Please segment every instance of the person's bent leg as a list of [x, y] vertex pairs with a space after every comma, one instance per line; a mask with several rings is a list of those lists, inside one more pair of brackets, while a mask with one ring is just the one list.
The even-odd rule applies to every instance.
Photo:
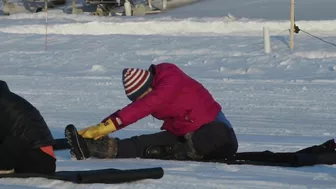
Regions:
[[235, 134], [233, 129], [227, 126], [221, 122], [212, 122], [202, 126], [202, 127], [190, 135], [189, 143], [192, 143], [194, 149], [199, 155], [203, 156], [203, 159], [212, 159], [232, 157], [237, 151], [238, 147], [238, 142]]

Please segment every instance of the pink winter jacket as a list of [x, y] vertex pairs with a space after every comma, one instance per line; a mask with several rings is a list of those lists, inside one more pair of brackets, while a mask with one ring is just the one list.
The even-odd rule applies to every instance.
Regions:
[[116, 116], [123, 122], [119, 129], [127, 126], [149, 115], [164, 121], [164, 123], [161, 129], [169, 131], [178, 136], [182, 136], [189, 132], [194, 131], [201, 127], [202, 125], [213, 121], [221, 110], [220, 104], [215, 101], [210, 93], [198, 82], [187, 75], [175, 65], [170, 63], [163, 63], [156, 65], [154, 65], [155, 73], [152, 85], [152, 91], [142, 98], [130, 104], [116, 113]]

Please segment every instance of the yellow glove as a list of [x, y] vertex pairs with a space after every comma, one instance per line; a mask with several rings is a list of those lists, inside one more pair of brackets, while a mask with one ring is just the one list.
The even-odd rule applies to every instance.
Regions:
[[92, 138], [95, 140], [96, 140], [113, 132], [117, 130], [117, 129], [111, 118], [110, 118], [105, 121], [105, 122], [97, 124], [98, 125], [88, 127], [79, 131], [78, 130], [78, 134], [82, 136], [84, 138]]

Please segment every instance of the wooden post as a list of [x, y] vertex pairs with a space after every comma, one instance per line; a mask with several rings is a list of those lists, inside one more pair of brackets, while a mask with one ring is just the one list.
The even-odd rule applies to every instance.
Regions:
[[76, 0], [72, 0], [72, 14], [75, 14], [76, 8]]
[[4, 15], [10, 15], [10, 11], [7, 4], [8, 2], [8, 0], [2, 0], [3, 2], [2, 6], [2, 10]]
[[124, 4], [125, 12], [126, 16], [132, 16], [132, 11], [131, 2], [130, 4], [129, 0], [126, 0]]
[[48, 0], [45, 0], [44, 3], [44, 9], [47, 14], [48, 11]]
[[264, 50], [266, 54], [267, 52], [267, 54], [271, 52], [270, 36], [269, 29], [270, 28], [265, 27], [263, 28], [264, 44]]
[[293, 49], [294, 47], [294, 29], [295, 15], [294, 17], [295, 13], [294, 15], [295, 10], [294, 12], [295, 6], [295, 0], [291, 0], [291, 4], [290, 19], [290, 48]]
[[168, 5], [168, 4], [167, 0], [162, 0], [162, 4], [163, 10], [166, 10]]
[[150, 10], [153, 10], [152, 4], [152, 0], [148, 0], [148, 5]]

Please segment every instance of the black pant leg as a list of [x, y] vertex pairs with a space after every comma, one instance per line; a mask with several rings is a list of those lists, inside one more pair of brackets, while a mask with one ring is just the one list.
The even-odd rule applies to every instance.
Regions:
[[18, 137], [7, 137], [4, 141], [0, 146], [0, 168], [14, 168], [16, 173], [36, 173], [51, 174], [55, 172], [56, 166], [56, 159], [45, 153], [41, 150], [39, 148], [35, 149], [30, 146], [28, 141], [25, 140]]
[[228, 127], [222, 122], [212, 122], [202, 126], [201, 128], [194, 132], [192, 136], [192, 140], [195, 150], [200, 154], [204, 155], [204, 159], [222, 158], [229, 157], [233, 155], [237, 152], [238, 146], [238, 142], [235, 134], [233, 129]]
[[162, 132], [151, 134], [135, 136], [130, 138], [124, 139], [118, 141], [118, 149], [117, 158], [133, 158], [138, 157], [142, 158], [145, 157], [145, 152], [148, 147], [153, 146], [172, 146], [178, 142], [180, 138], [176, 136], [170, 132], [166, 131], [162, 131]]

